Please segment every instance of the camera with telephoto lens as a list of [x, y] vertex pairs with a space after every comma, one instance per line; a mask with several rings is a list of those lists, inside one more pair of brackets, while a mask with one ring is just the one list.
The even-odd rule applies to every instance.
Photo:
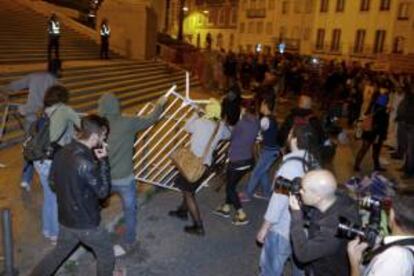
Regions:
[[284, 189], [288, 191], [292, 194], [298, 197], [300, 197], [301, 182], [301, 178], [299, 177], [294, 178], [293, 180], [289, 180], [283, 177], [280, 176], [276, 178], [274, 188], [276, 189], [274, 190]]
[[375, 228], [379, 231], [380, 230], [381, 220], [381, 214], [383, 207], [383, 202], [379, 199], [375, 197], [371, 196], [369, 196], [363, 198], [359, 200], [359, 206], [364, 209], [368, 211], [369, 211], [369, 220], [368, 224], [371, 228]]
[[343, 238], [351, 240], [357, 237], [368, 244], [369, 248], [373, 248], [377, 244], [380, 239], [379, 233], [378, 229], [370, 225], [363, 227], [359, 225], [354, 224], [344, 217], [339, 218], [340, 223], [338, 224], [337, 231], [337, 237]]

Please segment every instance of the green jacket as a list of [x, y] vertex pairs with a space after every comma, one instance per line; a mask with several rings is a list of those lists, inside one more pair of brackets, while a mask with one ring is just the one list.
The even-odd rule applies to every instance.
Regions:
[[110, 127], [110, 131], [108, 139], [108, 153], [111, 171], [111, 176], [113, 180], [119, 180], [133, 175], [133, 165], [134, 143], [137, 132], [145, 129], [157, 122], [163, 110], [162, 106], [158, 105], [156, 107], [152, 113], [144, 117], [137, 116], [135, 117], [128, 117], [121, 115], [119, 101], [113, 94], [107, 93], [101, 97], [98, 103], [98, 114], [108, 119]]

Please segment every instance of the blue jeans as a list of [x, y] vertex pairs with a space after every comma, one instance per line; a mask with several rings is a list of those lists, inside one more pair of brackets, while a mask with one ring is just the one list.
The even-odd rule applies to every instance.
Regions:
[[130, 179], [126, 178], [125, 180], [118, 180], [112, 181], [112, 191], [120, 196], [122, 201], [123, 207], [124, 217], [126, 228], [126, 232], [123, 238], [124, 242], [128, 244], [135, 242], [136, 238], [137, 216], [137, 202], [136, 187], [136, 183], [135, 179]]
[[272, 187], [271, 182], [269, 178], [269, 170], [273, 163], [277, 158], [279, 154], [279, 149], [272, 149], [262, 148], [259, 159], [256, 165], [251, 174], [250, 178], [246, 187], [246, 195], [250, 198], [253, 194], [258, 184], [260, 184], [262, 188], [263, 193], [266, 198], [270, 198], [272, 193]]
[[43, 191], [42, 221], [42, 231], [44, 236], [49, 237], [53, 236], [57, 236], [59, 231], [58, 217], [57, 202], [56, 195], [50, 188], [48, 179], [51, 165], [51, 160], [45, 160], [43, 161], [35, 161], [34, 166], [39, 176]]
[[20, 181], [28, 183], [30, 185], [31, 185], [33, 176], [34, 174], [34, 170], [33, 163], [28, 161], [24, 160], [22, 174], [22, 180]]
[[[285, 238], [279, 234], [272, 231], [269, 231], [265, 239], [261, 253], [260, 258], [260, 276], [276, 276], [283, 275], [284, 270], [286, 261], [291, 257], [291, 248], [290, 241]], [[298, 268], [292, 260], [291, 274], [289, 275], [296, 276], [302, 276], [304, 275], [303, 271]]]

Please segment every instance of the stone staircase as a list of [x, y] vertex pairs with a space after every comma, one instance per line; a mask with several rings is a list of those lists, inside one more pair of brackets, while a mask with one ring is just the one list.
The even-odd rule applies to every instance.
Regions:
[[[185, 74], [183, 70], [169, 66], [161, 62], [151, 61], [135, 61], [124, 59], [112, 53], [110, 61], [102, 61], [96, 60], [99, 54], [99, 45], [93, 40], [63, 25], [61, 41], [61, 57], [63, 61], [63, 70], [60, 82], [70, 90], [70, 105], [79, 112], [92, 112], [96, 110], [98, 97], [107, 92], [111, 92], [117, 95], [121, 102], [123, 108], [137, 109], [144, 103], [155, 99], [166, 92], [175, 83], [178, 87], [177, 91], [184, 91], [185, 79]], [[33, 68], [46, 68], [47, 18], [11, 0], [0, 0], [0, 86], [6, 85], [10, 82], [35, 71]], [[22, 142], [24, 134], [15, 117], [9, 114], [4, 135], [0, 142], [0, 149]], [[10, 95], [9, 102], [21, 103], [26, 101], [27, 91], [21, 91]], [[0, 96], [0, 119], [4, 117], [5, 102]], [[192, 78], [191, 83], [192, 88], [196, 88], [200, 85], [197, 79]]]
[[[45, 62], [47, 59], [47, 24], [48, 18], [39, 13], [37, 13], [10, 0], [0, 0], [0, 64], [13, 64], [26, 63]], [[95, 59], [99, 57], [99, 45], [89, 37], [82, 35], [61, 22], [60, 56], [63, 61], [70, 60], [76, 60]], [[117, 56], [113, 53], [111, 53], [112, 58]]]
[[[137, 107], [145, 102], [153, 100], [166, 92], [173, 84], [177, 84], [179, 91], [184, 91], [185, 81], [185, 75], [183, 71], [171, 69], [163, 64], [149, 61], [134, 62], [122, 60], [108, 62], [106, 65], [100, 65], [76, 67], [65, 69], [60, 82], [70, 90], [70, 99], [69, 104], [79, 112], [92, 112], [96, 110], [98, 98], [106, 92], [114, 93], [120, 99], [123, 108]], [[10, 115], [6, 126], [4, 138], [0, 143], [0, 149], [5, 147], [21, 142], [24, 134], [19, 125], [15, 117]], [[0, 79], [0, 85], [4, 85], [30, 72], [20, 72], [16, 73], [1, 74]], [[27, 95], [27, 91], [22, 91], [11, 95], [10, 101], [15, 103], [24, 102]], [[192, 79], [192, 88], [197, 87], [199, 82], [195, 79]], [[4, 111], [4, 105], [0, 107], [0, 114], [2, 115]]]

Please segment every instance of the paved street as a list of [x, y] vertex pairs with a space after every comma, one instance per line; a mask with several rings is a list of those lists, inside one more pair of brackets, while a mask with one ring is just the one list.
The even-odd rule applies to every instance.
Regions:
[[[140, 193], [140, 201], [142, 205], [139, 212], [139, 244], [133, 252], [117, 261], [117, 267], [122, 268], [127, 275], [240, 275], [256, 275], [258, 271], [258, 263], [260, 251], [255, 242], [255, 236], [261, 222], [266, 206], [266, 202], [261, 200], [255, 200], [245, 206], [251, 222], [249, 225], [236, 227], [231, 224], [230, 220], [214, 216], [211, 212], [224, 198], [224, 188], [219, 194], [211, 188], [205, 188], [197, 195], [206, 229], [206, 236], [201, 238], [190, 236], [181, 231], [186, 223], [167, 216], [167, 211], [178, 206], [180, 200], [180, 193], [162, 190], [144, 202], [144, 194]], [[0, 170], [0, 206], [12, 208], [13, 216], [13, 227], [15, 242], [16, 264], [22, 275], [27, 275], [34, 266], [52, 247], [40, 234], [40, 210], [42, 196], [40, 186], [36, 180], [30, 193], [24, 192], [19, 188], [19, 178], [21, 163], [20, 148], [18, 146], [0, 151], [0, 162], [5, 162], [9, 167]], [[351, 140], [349, 145], [339, 145], [332, 167], [340, 183], [353, 175], [352, 168], [354, 157], [360, 143]], [[94, 275], [95, 263], [91, 254], [85, 254], [79, 259], [79, 263], [67, 262], [59, 274], [64, 275]], [[120, 203], [117, 197], [112, 197], [108, 208], [104, 210], [104, 220], [106, 225], [113, 225], [120, 215]], [[397, 162], [393, 162], [387, 166], [389, 177], [396, 177], [395, 169], [401, 165]], [[364, 172], [368, 173], [371, 167], [369, 154], [363, 163]], [[388, 157], [387, 150], [383, 150], [383, 157]], [[286, 109], [286, 106], [281, 106], [280, 110]]]

